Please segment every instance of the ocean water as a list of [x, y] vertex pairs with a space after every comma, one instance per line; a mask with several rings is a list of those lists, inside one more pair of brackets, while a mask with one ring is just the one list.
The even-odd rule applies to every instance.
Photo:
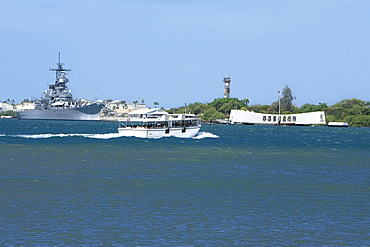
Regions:
[[200, 134], [192, 139], [167, 138], [157, 139], [145, 139], [118, 136], [116, 122], [10, 120], [2, 119], [0, 125], [0, 245], [7, 246], [233, 246], [370, 246], [370, 128], [289, 127], [279, 126], [203, 125]]

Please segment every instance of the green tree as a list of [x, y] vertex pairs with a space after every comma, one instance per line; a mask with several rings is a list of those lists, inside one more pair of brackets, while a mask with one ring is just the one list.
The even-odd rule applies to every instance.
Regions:
[[121, 104], [124, 106], [122, 107], [126, 109], [127, 108], [127, 104], [125, 100], [121, 100], [120, 103]]
[[251, 111], [259, 113], [268, 113], [268, 109], [272, 106], [266, 105], [254, 104], [256, 105], [251, 105], [247, 108]]
[[139, 101], [137, 100], [133, 100], [134, 108], [137, 109], [137, 105]]
[[219, 112], [213, 107], [211, 106], [209, 107], [205, 110], [203, 115], [199, 117], [203, 120], [212, 120], [225, 118], [225, 115], [220, 112]]
[[279, 112], [279, 105], [277, 101], [275, 102], [273, 102], [270, 107], [267, 108], [265, 112], [266, 113], [272, 114], [276, 113], [275, 114]]
[[329, 107], [325, 110], [327, 122], [334, 121], [341, 121], [348, 122], [350, 126], [366, 126], [370, 127], [370, 106], [368, 101], [364, 101], [354, 98], [352, 99], [345, 99]]
[[249, 103], [249, 99], [247, 98], [246, 98], [242, 100], [243, 104], [245, 104], [246, 108], [247, 107]]
[[203, 103], [197, 102], [193, 103], [192, 103], [187, 106], [187, 111], [197, 115], [203, 113], [208, 107], [208, 105]]
[[295, 108], [292, 102], [293, 102], [294, 99], [296, 99], [292, 94], [292, 93], [291, 89], [287, 86], [286, 85], [282, 92], [282, 96], [280, 100], [281, 109], [282, 111], [293, 112]]
[[351, 99], [345, 99], [333, 105], [333, 107], [340, 107], [348, 109], [357, 106], [365, 107], [367, 104], [367, 103], [359, 99], [355, 98]]
[[[246, 107], [246, 101], [242, 100], [240, 100], [237, 98], [218, 98], [213, 101], [214, 102], [209, 103], [209, 105], [215, 107], [216, 111], [218, 111], [223, 113], [226, 115], [230, 114], [230, 111], [233, 109], [241, 109], [244, 107]], [[248, 98], [247, 101], [249, 102]]]
[[0, 112], [0, 116], [9, 116], [16, 117], [17, 115], [18, 114], [14, 111], [10, 110], [11, 111], [6, 111]]
[[319, 103], [319, 105], [309, 104], [307, 103], [303, 105], [299, 108], [296, 108], [294, 112], [297, 113], [302, 113], [318, 111], [323, 111], [327, 109], [328, 107], [329, 106], [325, 103]]
[[369, 127], [370, 125], [370, 116], [368, 115], [351, 115], [353, 116], [348, 116], [344, 118], [344, 121], [349, 123], [351, 126], [364, 127]]

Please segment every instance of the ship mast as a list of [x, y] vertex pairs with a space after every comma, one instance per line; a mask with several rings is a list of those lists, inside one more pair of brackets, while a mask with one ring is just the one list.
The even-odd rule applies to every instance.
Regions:
[[51, 69], [53, 68], [48, 69], [51, 71], [55, 71], [56, 75], [56, 82], [58, 81], [61, 76], [62, 72], [64, 73], [62, 74], [67, 74], [64, 72], [68, 71], [72, 71], [69, 69], [64, 69], [63, 66], [64, 64], [60, 62], [60, 51], [58, 54], [58, 60], [57, 67], [58, 65], [57, 69]]

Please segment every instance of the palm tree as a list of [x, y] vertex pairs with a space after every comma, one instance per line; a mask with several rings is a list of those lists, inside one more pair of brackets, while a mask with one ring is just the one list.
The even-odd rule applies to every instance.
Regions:
[[137, 109], [137, 105], [138, 101], [136, 100], [134, 100], [133, 103], [134, 104], [136, 109]]
[[248, 106], [249, 100], [250, 99], [246, 98], [242, 100], [243, 104], [246, 104], [244, 105]]
[[124, 109], [126, 109], [127, 105], [125, 100], [121, 100], [120, 103], [121, 104], [122, 104]]
[[160, 105], [159, 104], [159, 102], [153, 102], [153, 103], [156, 109], [156, 106]]

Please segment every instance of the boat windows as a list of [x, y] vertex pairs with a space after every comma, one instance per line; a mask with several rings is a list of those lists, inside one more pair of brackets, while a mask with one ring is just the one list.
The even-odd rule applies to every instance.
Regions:
[[171, 123], [171, 127], [182, 127], [197, 126], [199, 124], [199, 120], [198, 119], [194, 119], [192, 120], [182, 120], [174, 121], [170, 121]]
[[[144, 120], [130, 119], [120, 121], [120, 127], [125, 128], [144, 128], [148, 129], [161, 128], [179, 128], [195, 126], [199, 126], [200, 122], [201, 122], [200, 119], [194, 118], [189, 118], [185, 120], [179, 120], [182, 118], [178, 118], [178, 120], [169, 120], [171, 121], [165, 120], [158, 120], [150, 119], [148, 115], [148, 118]], [[132, 117], [133, 115], [129, 116]]]
[[122, 127], [140, 128], [149, 128], [147, 129], [156, 128], [167, 128], [168, 126], [168, 122], [166, 121], [160, 121], [150, 122], [152, 121], [145, 122], [131, 121], [127, 121], [125, 122], [121, 122], [120, 125]]

